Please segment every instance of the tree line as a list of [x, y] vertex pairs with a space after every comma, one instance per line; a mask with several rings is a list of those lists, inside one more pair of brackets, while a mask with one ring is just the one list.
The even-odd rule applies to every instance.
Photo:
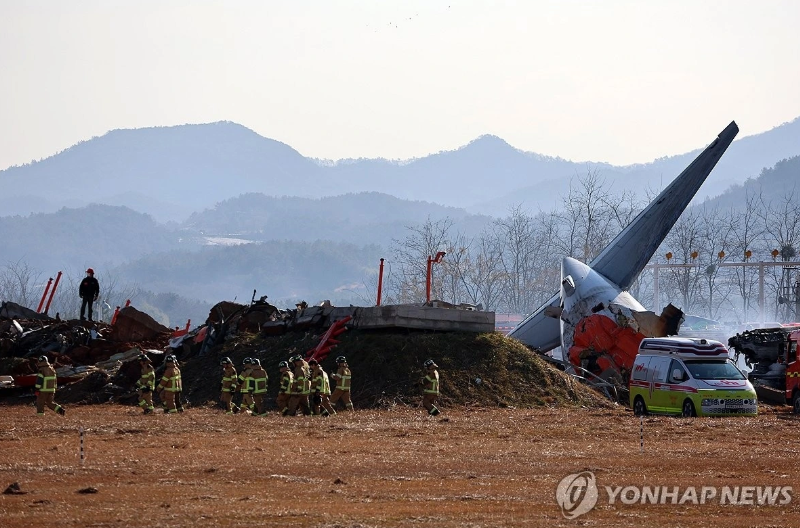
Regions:
[[[554, 210], [530, 213], [517, 206], [506, 217], [495, 220], [480, 235], [469, 237], [464, 235], [450, 219], [428, 220], [420, 225], [406, 226], [406, 237], [393, 240], [386, 268], [384, 303], [418, 303], [424, 301], [427, 258], [443, 250], [447, 254], [441, 263], [433, 265], [432, 298], [454, 303], [481, 304], [487, 310], [525, 314], [530, 313], [551, 297], [559, 289], [561, 260], [565, 255], [588, 263], [637, 215], [652, 196], [642, 203], [629, 191], [615, 192], [597, 171], [572, 178], [568, 193]], [[794, 190], [779, 199], [768, 199], [749, 190], [744, 203], [726, 208], [702, 204], [687, 208], [630, 291], [646, 307], [658, 312], [670, 301], [687, 313], [720, 320], [745, 322], [759, 317], [758, 268], [738, 266], [720, 266], [724, 263], [770, 261], [794, 261], [800, 237], [800, 202]], [[792, 305], [777, 301], [798, 278], [796, 270], [777, 266], [764, 268], [765, 318], [796, 321]], [[654, 272], [652, 264], [680, 264], [692, 266], [659, 268], [659, 307], [654, 306]]]

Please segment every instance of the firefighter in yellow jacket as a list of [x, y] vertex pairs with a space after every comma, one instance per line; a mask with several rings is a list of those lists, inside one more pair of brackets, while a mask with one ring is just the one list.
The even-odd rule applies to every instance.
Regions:
[[39, 371], [35, 385], [37, 416], [44, 416], [45, 407], [49, 408], [61, 415], [65, 415], [65, 409], [54, 401], [54, 397], [57, 385], [57, 378], [55, 370], [49, 362], [48, 357], [43, 355], [38, 358], [37, 365]]
[[292, 393], [292, 389], [294, 382], [294, 377], [287, 361], [282, 361], [278, 364], [281, 375], [279, 386], [279, 392], [276, 401], [276, 405], [280, 413], [284, 416], [288, 414], [288, 404]]
[[354, 410], [350, 395], [351, 389], [351, 372], [345, 356], [338, 356], [336, 359], [337, 367], [337, 371], [330, 376], [337, 382], [333, 392], [330, 401], [332, 408], [335, 408], [336, 404], [340, 399], [345, 406], [346, 410], [352, 411]]
[[304, 415], [311, 415], [309, 403], [309, 398], [311, 385], [310, 370], [307, 362], [301, 356], [297, 355], [290, 359], [294, 366], [294, 380], [288, 406], [288, 414], [295, 415], [298, 408], [299, 407]]
[[165, 406], [164, 413], [178, 413], [175, 401], [176, 394], [182, 391], [181, 380], [179, 372], [177, 368], [177, 361], [174, 355], [170, 355], [165, 358], [165, 370], [163, 376], [156, 389], [159, 393], [161, 399]]
[[182, 376], [177, 357], [173, 354], [171, 356], [173, 360], [175, 370], [175, 374], [177, 378], [177, 385], [178, 389], [174, 392], [175, 398], [175, 405], [177, 412], [184, 412], [183, 402], [182, 401]]
[[252, 362], [253, 369], [251, 373], [254, 405], [254, 415], [265, 416], [266, 414], [266, 407], [265, 396], [267, 391], [268, 375], [261, 365], [259, 359], [253, 357]]
[[234, 392], [235, 392], [238, 385], [238, 375], [231, 359], [227, 357], [222, 359], [220, 363], [223, 368], [223, 374], [221, 388], [221, 394], [220, 398], [225, 408], [227, 414], [233, 414], [238, 411], [238, 407], [232, 401]]
[[316, 359], [310, 359], [309, 364], [311, 369], [312, 381], [311, 385], [312, 405], [312, 414], [317, 415], [328, 416], [336, 413], [330, 402], [330, 396], [331, 392], [329, 378], [327, 374], [321, 367]]
[[252, 363], [252, 358], [246, 356], [243, 360], [242, 372], [239, 375], [238, 381], [239, 391], [242, 395], [242, 397], [240, 409], [247, 414], [252, 413], [254, 406], [252, 391], [252, 379], [251, 375], [253, 366]]
[[424, 391], [423, 400], [423, 406], [428, 411], [429, 415], [434, 416], [438, 415], [440, 411], [435, 405], [439, 396], [439, 374], [437, 370], [438, 367], [432, 359], [428, 359], [424, 363], [427, 373], [423, 380]]
[[155, 372], [150, 360], [146, 354], [140, 354], [137, 358], [139, 362], [141, 373], [136, 385], [138, 392], [139, 400], [138, 404], [143, 410], [143, 414], [150, 414], [154, 412], [153, 397], [153, 391], [155, 387]]

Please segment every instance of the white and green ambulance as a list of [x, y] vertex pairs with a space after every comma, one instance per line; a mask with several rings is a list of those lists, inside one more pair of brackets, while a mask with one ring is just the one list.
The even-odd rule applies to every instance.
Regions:
[[652, 413], [691, 416], [704, 416], [757, 415], [757, 398], [754, 388], [747, 378], [729, 358], [727, 347], [720, 342], [706, 339], [671, 337], [661, 338], [645, 338], [641, 343], [630, 376], [630, 404], [637, 416]]

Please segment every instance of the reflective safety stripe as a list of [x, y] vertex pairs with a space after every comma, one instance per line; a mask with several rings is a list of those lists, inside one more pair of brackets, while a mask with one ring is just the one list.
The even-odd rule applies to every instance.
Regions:
[[313, 382], [313, 386], [315, 391], [321, 394], [330, 394], [330, 384], [328, 376], [324, 371], [320, 371], [320, 373], [315, 376]]
[[139, 381], [139, 387], [145, 387], [153, 389], [155, 385], [155, 372], [151, 367], [150, 369], [143, 371]]
[[233, 392], [239, 380], [239, 377], [234, 369], [225, 369], [224, 374], [222, 378], [222, 392]]
[[266, 375], [259, 374], [258, 377], [250, 378], [253, 380], [254, 394], [262, 394], [267, 392], [267, 383], [268, 379]]
[[56, 388], [56, 383], [57, 379], [56, 376], [45, 376], [39, 373], [35, 387], [40, 392], [55, 392]]
[[169, 392], [181, 392], [181, 380], [180, 375], [176, 373], [172, 377], [163, 376], [160, 384], [163, 388], [165, 390]]
[[425, 388], [424, 393], [437, 394], [439, 393], [439, 380], [437, 376], [432, 378], [426, 374], [425, 379], [430, 384], [430, 388]]
[[293, 384], [293, 376], [288, 372], [282, 375], [280, 388], [279, 392], [283, 393], [287, 393], [287, 394], [291, 392], [291, 388]]
[[338, 374], [337, 377], [337, 389], [344, 390], [350, 390], [351, 378], [351, 374]]
[[326, 372], [322, 371], [322, 387], [320, 391], [323, 394], [329, 395], [331, 394], [330, 383], [329, 378]]

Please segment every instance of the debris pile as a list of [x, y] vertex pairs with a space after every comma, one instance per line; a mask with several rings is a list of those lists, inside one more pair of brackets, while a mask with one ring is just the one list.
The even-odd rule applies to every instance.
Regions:
[[239, 370], [245, 357], [259, 358], [269, 374], [268, 401], [273, 404], [279, 381], [278, 363], [296, 354], [317, 358], [327, 372], [335, 371], [335, 356], [346, 355], [353, 373], [352, 397], [356, 407], [381, 407], [418, 402], [421, 395], [422, 362], [433, 357], [441, 367], [443, 403], [500, 406], [568, 405], [605, 406], [606, 399], [554, 368], [516, 341], [492, 332], [448, 332], [378, 327], [399, 312], [404, 317], [411, 312], [384, 307], [378, 318], [372, 315], [376, 308], [334, 307], [327, 301], [316, 307], [299, 302], [295, 309], [280, 310], [262, 298], [247, 305], [223, 301], [212, 307], [204, 324], [192, 330], [169, 329], [130, 305], [120, 310], [113, 325], [37, 317], [24, 319], [21, 307], [11, 305], [4, 312], [16, 317], [0, 316], [0, 376], [13, 376], [15, 389], [4, 389], [1, 394], [16, 391], [32, 393], [37, 356], [47, 355], [58, 371], [59, 401], [66, 403], [136, 402], [135, 383], [141, 374], [137, 355], [147, 353], [156, 369], [157, 380], [162, 375], [166, 355], [175, 353], [181, 365], [184, 399], [194, 405], [217, 405], [221, 377], [220, 358], [229, 356]]

